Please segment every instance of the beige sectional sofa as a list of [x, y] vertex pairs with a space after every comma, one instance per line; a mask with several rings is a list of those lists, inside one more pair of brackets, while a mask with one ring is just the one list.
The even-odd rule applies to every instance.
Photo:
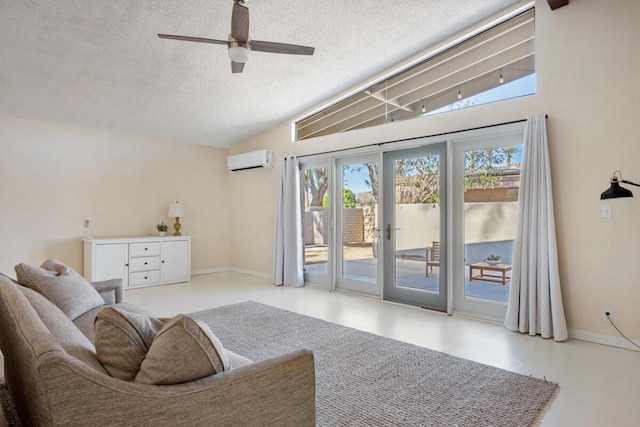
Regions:
[[[313, 354], [307, 350], [300, 350], [255, 363], [229, 351], [229, 355], [233, 360], [232, 369], [194, 381], [171, 385], [150, 385], [116, 379], [107, 373], [97, 357], [94, 342], [94, 318], [103, 307], [96, 307], [72, 321], [57, 307], [39, 293], [23, 286], [5, 276], [0, 275], [0, 348], [5, 360], [5, 381], [23, 426], [83, 426], [98, 425], [139, 426], [144, 425], [163, 426], [315, 426], [315, 379]], [[131, 312], [145, 313], [137, 307], [124, 301], [124, 292], [120, 279], [92, 284], [102, 297], [105, 304]]]

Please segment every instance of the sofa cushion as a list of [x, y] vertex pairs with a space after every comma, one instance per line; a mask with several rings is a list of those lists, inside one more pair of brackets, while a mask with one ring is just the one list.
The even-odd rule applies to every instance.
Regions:
[[154, 339], [135, 379], [136, 382], [147, 384], [165, 385], [182, 383], [195, 380], [231, 369], [230, 361], [225, 349], [206, 324], [181, 314], [167, 322]]
[[141, 365], [147, 354], [155, 337], [165, 324], [165, 320], [159, 319], [142, 314], [130, 312], [112, 306], [108, 306], [99, 311], [95, 317], [95, 344], [98, 358], [112, 377], [128, 381], [133, 381], [138, 373]]
[[22, 263], [17, 265], [15, 269], [19, 283], [40, 293], [57, 306], [69, 319], [73, 320], [92, 309], [103, 305], [104, 301], [98, 292], [81, 276], [74, 270], [54, 258], [49, 258], [39, 268]]
[[29, 302], [51, 334], [57, 342], [67, 353], [85, 364], [102, 373], [108, 374], [98, 359], [93, 345], [78, 329], [64, 313], [53, 304], [37, 292], [23, 286], [17, 286]]
[[17, 281], [1, 272], [0, 271], [0, 276], [1, 276], [6, 279], [17, 285], [19, 285], [19, 283]]
[[[97, 307], [83, 314], [74, 320], [73, 321], [74, 325], [95, 345], [95, 320], [99, 312], [103, 310], [106, 306], [100, 306], [102, 307]], [[152, 314], [134, 304], [127, 302], [108, 305], [130, 313], [135, 313], [147, 316], [153, 316]]]

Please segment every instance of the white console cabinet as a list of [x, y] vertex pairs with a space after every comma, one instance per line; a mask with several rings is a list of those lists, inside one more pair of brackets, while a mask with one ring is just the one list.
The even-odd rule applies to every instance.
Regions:
[[98, 281], [118, 278], [122, 279], [125, 287], [148, 286], [173, 283], [186, 282], [190, 280], [190, 250], [191, 236], [167, 236], [169, 237], [95, 238], [84, 238], [84, 278], [89, 281]]

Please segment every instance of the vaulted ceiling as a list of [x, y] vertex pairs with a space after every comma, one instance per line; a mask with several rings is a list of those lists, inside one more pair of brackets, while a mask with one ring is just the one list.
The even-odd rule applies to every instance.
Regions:
[[57, 122], [158, 138], [223, 147], [238, 143], [318, 104], [518, 1], [515, 0], [372, 0], [361, 2], [326, 0], [316, 2], [285, 0], [252, 0], [247, 3], [251, 17], [250, 36], [255, 39], [312, 46], [317, 49], [312, 57], [254, 52], [242, 74], [232, 74], [225, 46], [158, 39], [157, 32], [220, 39], [227, 39], [230, 29], [232, 0], [137, 0], [113, 0], [100, 2], [81, 0], [0, 0], [0, 114]]

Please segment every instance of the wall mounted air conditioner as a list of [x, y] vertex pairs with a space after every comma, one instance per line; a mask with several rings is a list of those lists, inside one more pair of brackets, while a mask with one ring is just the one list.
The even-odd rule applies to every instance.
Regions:
[[259, 151], [249, 152], [228, 157], [227, 162], [228, 171], [237, 171], [260, 168], [272, 168], [272, 153], [268, 150], [257, 150]]

